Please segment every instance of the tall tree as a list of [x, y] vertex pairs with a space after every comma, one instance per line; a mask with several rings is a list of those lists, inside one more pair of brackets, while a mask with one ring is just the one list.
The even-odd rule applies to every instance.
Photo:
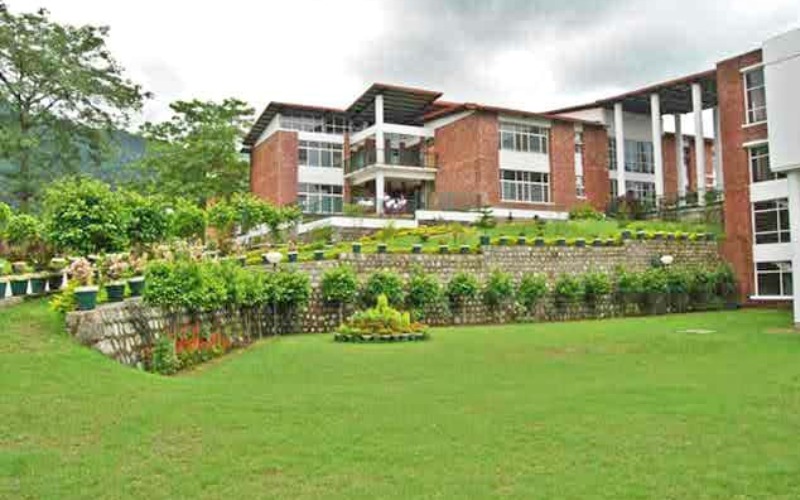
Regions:
[[149, 190], [172, 196], [180, 196], [194, 199], [202, 206], [212, 199], [226, 199], [235, 193], [248, 191], [249, 164], [239, 150], [241, 141], [252, 121], [253, 110], [243, 101], [230, 98], [219, 103], [197, 100], [173, 102], [170, 106], [174, 114], [170, 120], [158, 124], [146, 123], [142, 128], [142, 134], [148, 141], [147, 152], [137, 166], [146, 172], [140, 178], [149, 182]]
[[12, 172], [4, 174], [8, 193], [24, 210], [28, 208], [42, 181], [67, 173], [73, 173], [82, 156], [98, 159], [107, 145], [108, 132], [127, 126], [131, 112], [141, 109], [143, 100], [148, 96], [140, 87], [124, 77], [122, 69], [107, 49], [108, 27], [60, 25], [51, 20], [46, 10], [16, 15], [0, 0], [0, 118], [3, 122], [0, 132], [0, 154], [12, 163]]

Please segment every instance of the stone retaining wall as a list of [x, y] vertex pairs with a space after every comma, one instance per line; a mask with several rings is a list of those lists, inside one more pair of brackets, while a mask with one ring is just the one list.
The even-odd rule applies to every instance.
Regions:
[[[379, 269], [390, 269], [406, 277], [416, 268], [438, 275], [443, 284], [453, 275], [462, 271], [472, 273], [482, 280], [496, 268], [518, 277], [527, 272], [545, 273], [552, 282], [561, 274], [581, 274], [589, 271], [611, 273], [620, 266], [630, 271], [647, 269], [653, 260], [665, 255], [674, 256], [674, 266], [713, 265], [720, 263], [717, 243], [705, 241], [648, 241], [625, 241], [622, 245], [607, 247], [566, 247], [496, 246], [484, 248], [483, 253], [463, 255], [361, 254], [344, 254], [336, 261], [305, 262], [287, 265], [309, 274], [313, 286], [310, 304], [291, 318], [279, 317], [274, 325], [272, 311], [264, 310], [262, 316], [264, 331], [284, 333], [315, 332], [331, 332], [340, 324], [339, 309], [325, 304], [320, 295], [319, 284], [324, 271], [340, 264], [350, 264], [362, 278]], [[143, 350], [167, 328], [167, 319], [161, 311], [144, 306], [137, 298], [122, 303], [102, 305], [93, 311], [73, 312], [67, 315], [67, 330], [81, 342], [124, 364], [135, 365], [143, 360]], [[496, 310], [490, 310], [479, 300], [468, 302], [461, 310], [449, 311], [444, 307], [428, 312], [426, 322], [432, 325], [501, 323], [512, 321], [539, 320], [546, 321], [615, 316], [624, 313], [607, 299], [591, 312], [582, 304], [571, 305], [565, 309], [558, 308], [548, 298], [533, 312], [522, 311], [512, 305]], [[239, 316], [216, 313], [216, 319], [228, 329], [237, 330], [240, 322]], [[344, 310], [345, 316], [353, 311]], [[639, 314], [635, 308], [630, 313]]]

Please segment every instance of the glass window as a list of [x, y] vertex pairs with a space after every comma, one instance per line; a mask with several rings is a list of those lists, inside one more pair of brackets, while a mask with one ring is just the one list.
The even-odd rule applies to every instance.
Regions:
[[282, 115], [280, 117], [280, 125], [282, 129], [306, 132], [322, 133], [340, 135], [347, 131], [349, 127], [347, 120], [343, 117], [329, 116]]
[[756, 244], [786, 243], [791, 242], [789, 226], [789, 221], [788, 200], [784, 198], [782, 199], [766, 201], [753, 203], [753, 215], [755, 240]]
[[546, 173], [510, 170], [500, 170], [501, 193], [503, 201], [525, 202], [532, 203], [545, 203], [549, 202], [549, 174]]
[[548, 130], [547, 128], [524, 124], [505, 122], [501, 122], [499, 130], [499, 145], [500, 149], [524, 152], [547, 153], [548, 135]]
[[585, 198], [586, 196], [585, 192], [584, 177], [583, 175], [576, 175], [576, 196], [580, 198]]
[[326, 214], [341, 213], [343, 209], [343, 187], [339, 185], [313, 184], [301, 183], [298, 186], [298, 203], [304, 212], [309, 213], [319, 213]]
[[627, 193], [631, 193], [635, 199], [639, 200], [652, 202], [655, 201], [655, 183], [651, 182], [637, 181], [626, 181], [626, 189]]
[[755, 123], [765, 121], [767, 117], [765, 90], [765, 85], [763, 68], [758, 68], [747, 72], [744, 75], [745, 90], [746, 112], [747, 123]]
[[342, 167], [342, 144], [300, 140], [298, 146], [298, 164], [302, 166], [327, 167]]
[[769, 151], [768, 145], [764, 145], [756, 146], [748, 148], [752, 179], [754, 183], [786, 178], [786, 173], [777, 173], [770, 170]]
[[757, 294], [761, 296], [793, 297], [792, 264], [789, 260], [780, 262], [761, 262], [756, 264], [756, 278]]
[[[653, 174], [655, 171], [653, 148], [652, 142], [646, 141], [629, 140], [625, 139], [625, 172], [632, 172]], [[617, 170], [616, 146], [616, 142], [615, 138], [609, 138], [608, 151], [609, 170]]]

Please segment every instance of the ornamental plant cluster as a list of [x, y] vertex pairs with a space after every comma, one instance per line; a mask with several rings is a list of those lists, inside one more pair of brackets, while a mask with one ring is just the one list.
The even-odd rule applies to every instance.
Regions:
[[356, 338], [368, 340], [373, 336], [385, 337], [391, 336], [415, 334], [413, 339], [417, 339], [417, 335], [424, 337], [426, 333], [425, 325], [418, 322], [412, 322], [409, 312], [401, 312], [389, 305], [388, 298], [381, 293], [377, 299], [375, 307], [354, 313], [339, 329], [338, 333], [346, 338]]

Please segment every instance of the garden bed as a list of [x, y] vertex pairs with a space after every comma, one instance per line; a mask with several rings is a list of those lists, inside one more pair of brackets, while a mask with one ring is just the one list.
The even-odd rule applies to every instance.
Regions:
[[407, 342], [428, 340], [431, 337], [426, 332], [417, 333], [413, 332], [411, 333], [393, 334], [383, 335], [361, 334], [355, 334], [335, 333], [333, 338], [335, 342], [366, 343], [386, 343]]

